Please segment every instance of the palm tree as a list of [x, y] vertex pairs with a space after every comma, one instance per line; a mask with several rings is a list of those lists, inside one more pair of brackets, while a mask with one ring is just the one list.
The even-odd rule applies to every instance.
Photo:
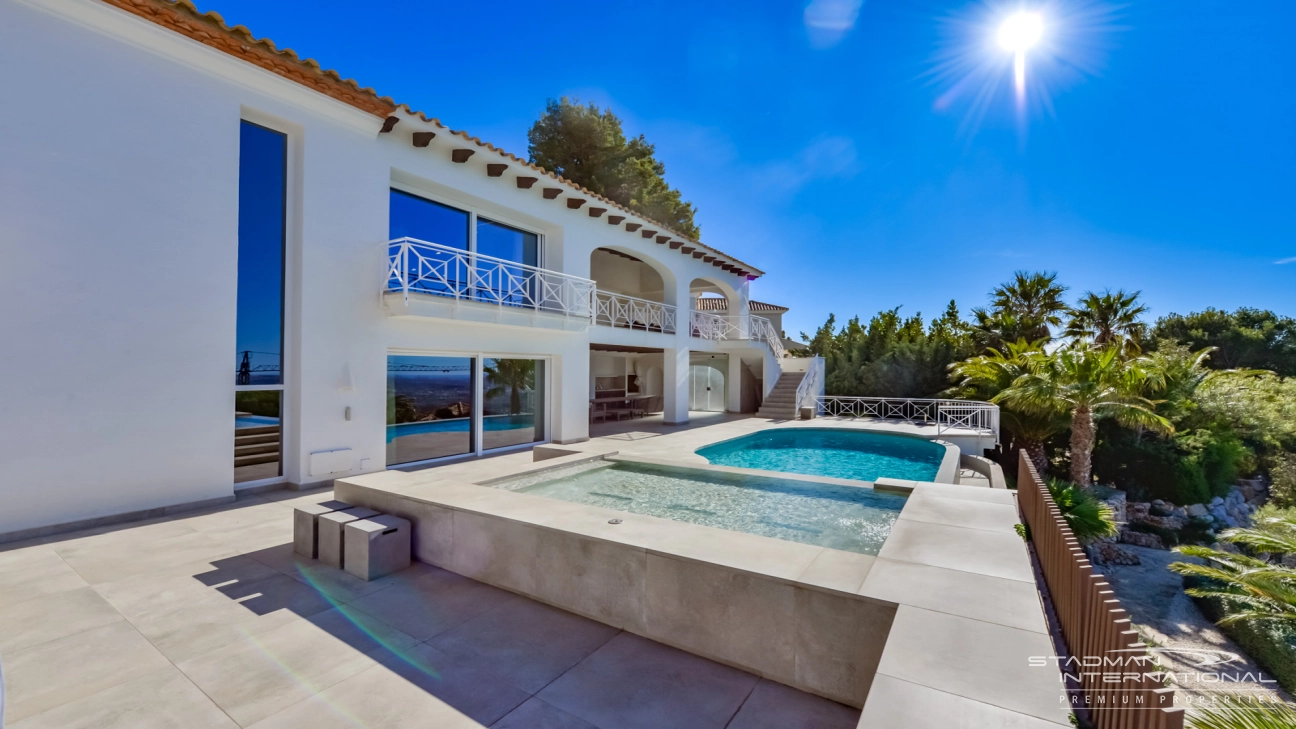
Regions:
[[[1271, 622], [1296, 627], [1296, 570], [1279, 564], [1272, 564], [1250, 556], [1198, 546], [1179, 546], [1174, 550], [1186, 555], [1207, 560], [1208, 564], [1173, 562], [1169, 568], [1177, 573], [1207, 579], [1207, 586], [1186, 590], [1191, 596], [1222, 598], [1230, 612], [1218, 623], [1227, 624], [1248, 620]], [[1296, 554], [1296, 518], [1288, 514], [1262, 518], [1250, 529], [1229, 529], [1219, 535], [1220, 541], [1249, 546], [1253, 551], [1275, 554]]]
[[[1042, 351], [1043, 341], [1029, 342], [1020, 340], [1006, 344], [1002, 349], [990, 349], [987, 354], [950, 365], [951, 375], [959, 380], [957, 388], [960, 396], [982, 400], [990, 400], [1009, 387], [1019, 378], [1027, 373], [1030, 354]], [[1049, 438], [1065, 429], [1067, 424], [1066, 416], [1059, 412], [1044, 414], [1021, 411], [1004, 405], [1000, 412], [1001, 423], [1010, 436], [1011, 452], [1024, 449], [1040, 473], [1044, 473], [1048, 464], [1044, 444]]]
[[491, 385], [486, 391], [486, 397], [495, 397], [503, 393], [507, 387], [510, 392], [510, 414], [515, 415], [521, 413], [521, 391], [535, 388], [535, 361], [523, 359], [498, 359], [483, 367], [483, 371]]
[[1082, 343], [1052, 353], [1036, 352], [1029, 354], [1025, 373], [991, 400], [1022, 412], [1045, 416], [1060, 412], [1069, 414], [1071, 422], [1070, 452], [1072, 481], [1082, 486], [1090, 484], [1092, 468], [1092, 453], [1095, 443], [1095, 417], [1113, 416], [1125, 425], [1142, 427], [1159, 432], [1173, 433], [1173, 426], [1167, 419], [1155, 413], [1156, 403], [1140, 394], [1156, 379], [1156, 371], [1149, 367], [1145, 358], [1124, 359], [1116, 347], [1098, 348]]
[[1060, 513], [1075, 537], [1083, 544], [1097, 539], [1117, 535], [1118, 529], [1111, 507], [1097, 499], [1092, 493], [1071, 483], [1049, 478], [1046, 485]]
[[1113, 292], [1109, 289], [1100, 294], [1089, 292], [1068, 313], [1066, 336], [1078, 340], [1087, 340], [1100, 347], [1120, 343], [1123, 347], [1137, 351], [1137, 343], [1146, 335], [1147, 325], [1139, 320], [1148, 311], [1147, 307], [1137, 302], [1141, 292], [1126, 293], [1123, 289]]
[[991, 306], [989, 310], [978, 308], [972, 310], [976, 321], [973, 328], [985, 346], [997, 346], [1020, 339], [1031, 341], [1042, 340], [1046, 343], [1052, 339], [1052, 327], [1060, 327], [1062, 322], [1061, 314], [1068, 310], [1062, 298], [1067, 288], [1057, 282], [1057, 273], [1016, 271], [1012, 281], [1000, 285], [991, 292]]

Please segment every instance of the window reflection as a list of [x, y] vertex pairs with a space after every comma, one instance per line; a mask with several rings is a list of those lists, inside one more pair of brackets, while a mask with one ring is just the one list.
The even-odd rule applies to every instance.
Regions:
[[474, 452], [472, 420], [473, 410], [473, 358], [390, 355], [388, 360], [387, 411], [387, 466]]
[[536, 442], [545, 440], [545, 361], [530, 359], [488, 359], [484, 359], [483, 450]]
[[235, 392], [235, 425], [234, 482], [238, 483], [282, 476], [281, 449], [281, 410], [282, 392], [278, 390], [255, 390]]

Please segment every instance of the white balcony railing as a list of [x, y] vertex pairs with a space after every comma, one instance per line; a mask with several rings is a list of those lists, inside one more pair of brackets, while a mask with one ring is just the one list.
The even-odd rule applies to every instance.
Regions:
[[967, 430], [994, 436], [997, 444], [999, 440], [999, 407], [995, 404], [977, 401], [934, 399], [827, 396], [817, 397], [819, 415], [861, 418], [872, 418], [922, 424], [935, 424], [938, 435], [951, 430]]
[[816, 356], [809, 359], [805, 372], [796, 392], [796, 401], [795, 412], [799, 415], [802, 409], [806, 407], [816, 407], [818, 400], [822, 395], [824, 387], [825, 361], [822, 357]]
[[667, 333], [676, 333], [676, 307], [635, 297], [601, 291], [596, 291], [594, 299], [594, 323], [599, 325]]
[[741, 317], [720, 315], [691, 309], [690, 316], [690, 332], [693, 337], [711, 340], [747, 340], [764, 342], [776, 357], [781, 359], [786, 355], [780, 334], [768, 319], [756, 316]]
[[436, 295], [455, 299], [562, 314], [587, 319], [592, 316], [595, 284], [592, 280], [411, 238], [400, 238], [388, 242], [387, 290], [403, 293], [407, 302], [411, 293]]

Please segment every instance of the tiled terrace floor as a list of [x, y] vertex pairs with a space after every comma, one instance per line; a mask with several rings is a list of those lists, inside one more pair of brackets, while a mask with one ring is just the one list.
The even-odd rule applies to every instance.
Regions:
[[291, 553], [291, 505], [330, 498], [328, 493], [275, 492], [241, 498], [234, 505], [165, 519], [108, 527], [0, 547], [0, 657], [7, 689], [5, 724], [9, 729], [272, 727], [493, 727], [515, 729], [803, 728], [854, 729], [860, 712], [424, 564], [369, 584]]

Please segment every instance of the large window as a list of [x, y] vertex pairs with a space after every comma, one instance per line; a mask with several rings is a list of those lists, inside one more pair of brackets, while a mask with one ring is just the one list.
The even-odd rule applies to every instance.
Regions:
[[483, 368], [484, 392], [482, 436], [483, 450], [545, 441], [545, 361], [532, 359], [501, 359], [485, 359]]
[[476, 252], [482, 254], [530, 266], [539, 266], [539, 236], [535, 234], [483, 219], [478, 217], [476, 229]]
[[387, 409], [387, 462], [389, 466], [475, 452], [474, 430], [476, 359], [467, 357], [437, 357], [393, 355], [388, 357]]
[[469, 213], [394, 189], [390, 193], [389, 230], [390, 239], [407, 237], [463, 250], [469, 250], [470, 219]]
[[283, 353], [287, 172], [287, 137], [283, 134], [246, 121], [241, 123], [239, 162], [235, 379], [235, 483], [281, 476], [282, 406], [284, 374]]

